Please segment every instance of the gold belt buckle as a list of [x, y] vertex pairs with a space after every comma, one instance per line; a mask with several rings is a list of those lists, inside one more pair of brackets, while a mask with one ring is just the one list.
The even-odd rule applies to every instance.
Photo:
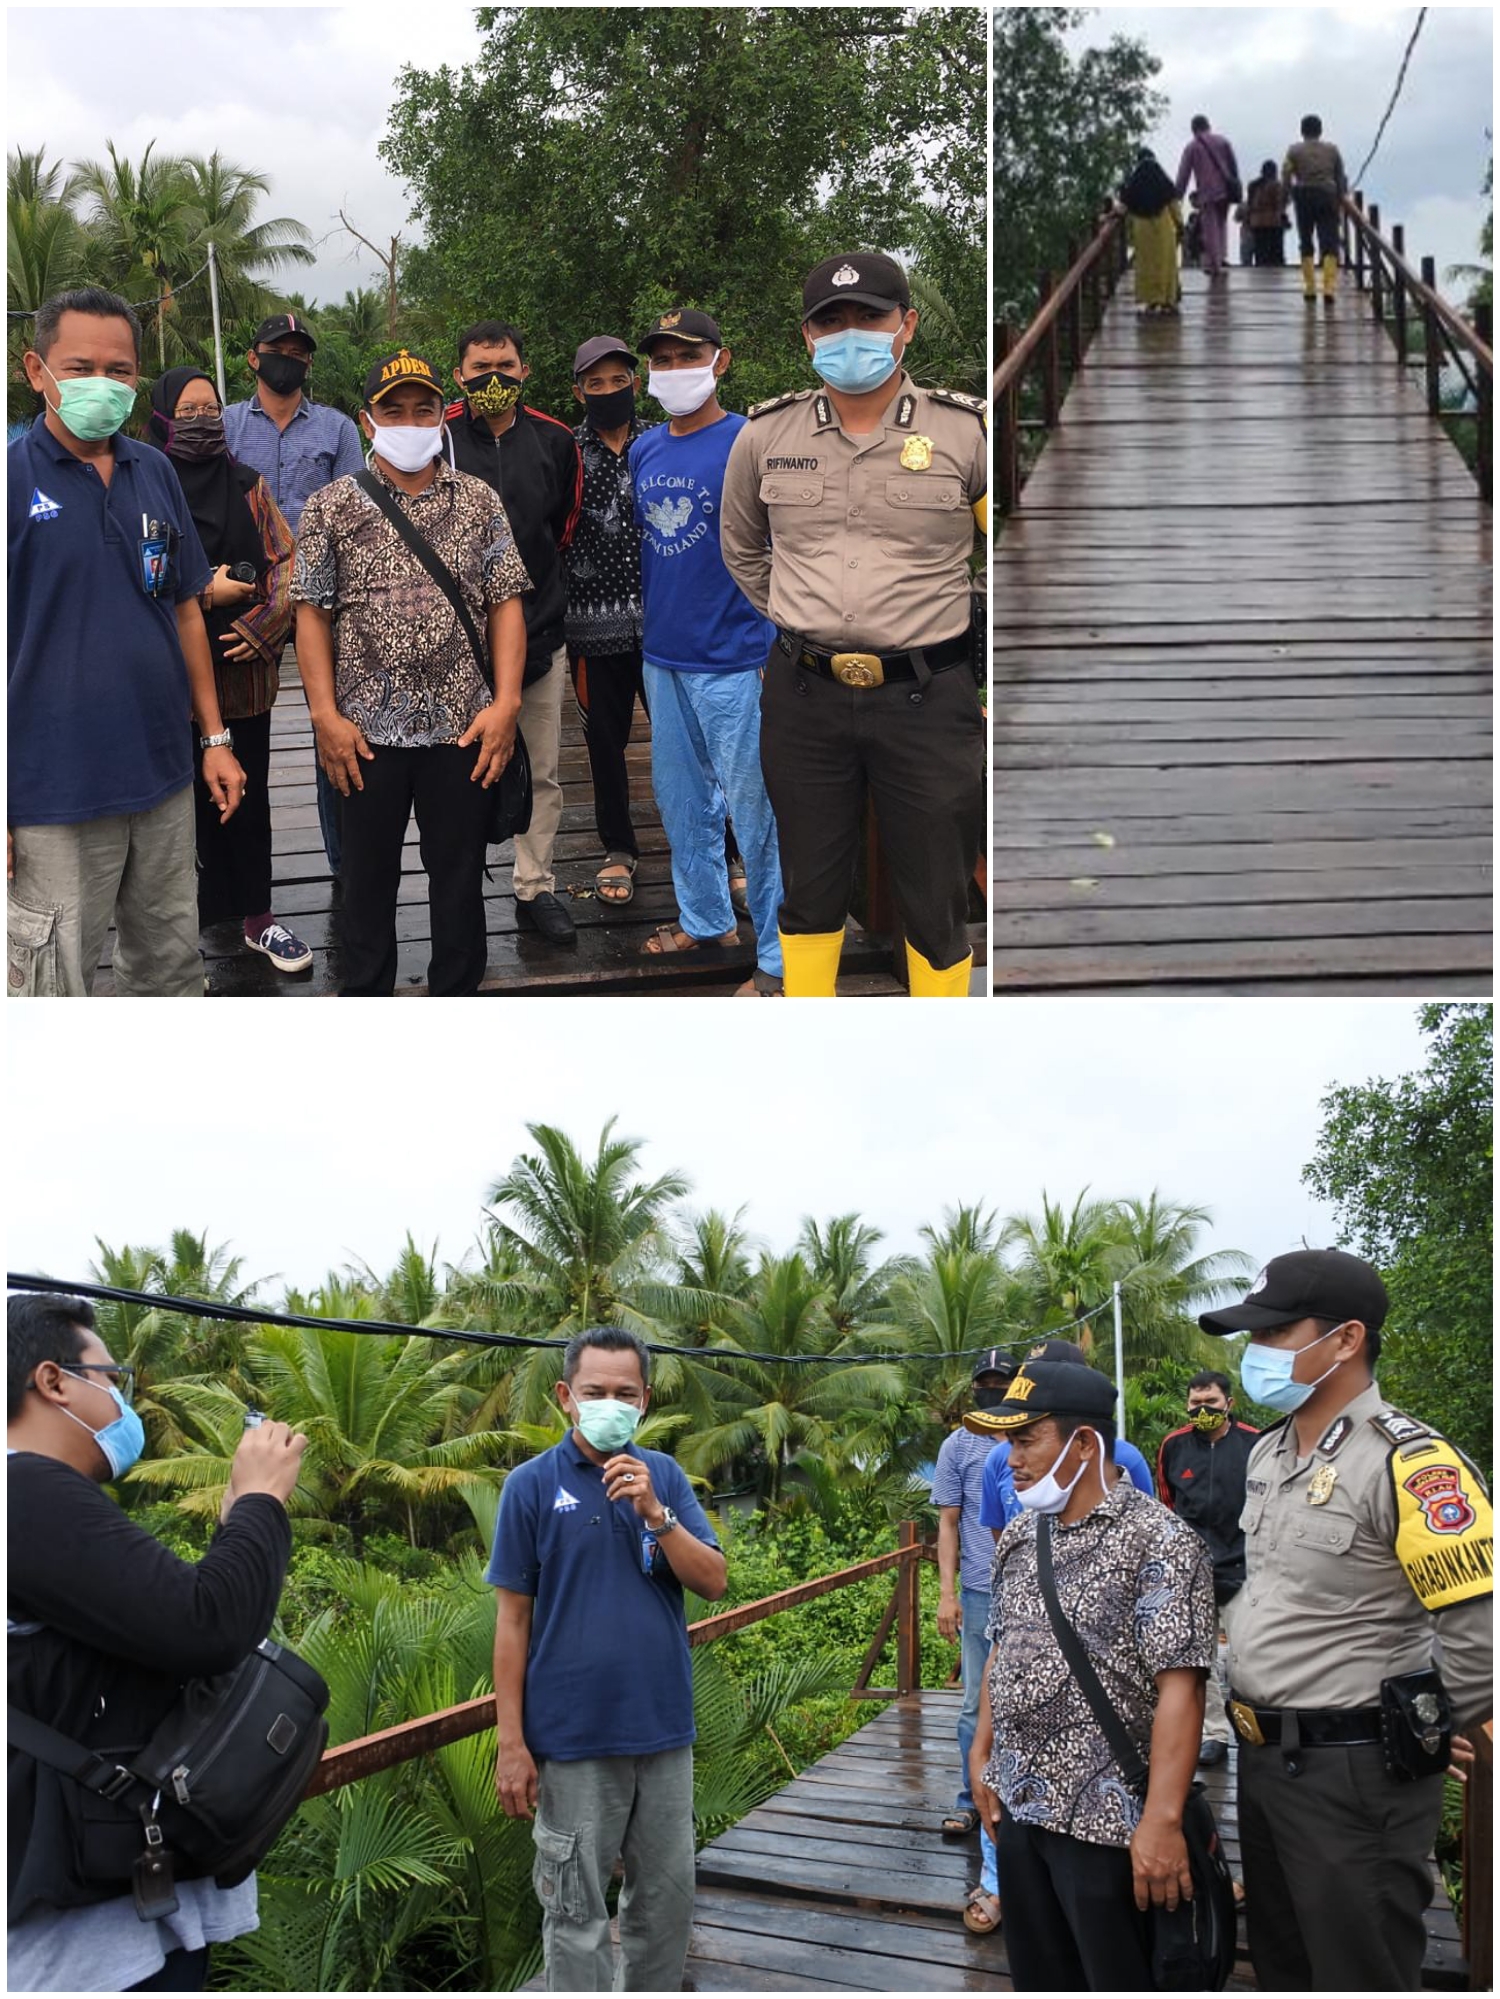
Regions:
[[876, 687], [884, 685], [884, 673], [880, 657], [870, 653], [833, 653], [830, 664], [835, 677], [843, 686], [860, 689]]
[[1264, 1746], [1265, 1738], [1257, 1716], [1253, 1708], [1240, 1701], [1230, 1701], [1228, 1705], [1230, 1717], [1237, 1733], [1243, 1740], [1254, 1746]]

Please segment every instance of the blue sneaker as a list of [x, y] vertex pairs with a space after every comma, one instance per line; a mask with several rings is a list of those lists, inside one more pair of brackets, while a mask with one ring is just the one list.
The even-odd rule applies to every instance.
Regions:
[[245, 935], [244, 940], [247, 948], [265, 955], [276, 969], [285, 973], [294, 973], [306, 968], [313, 963], [313, 952], [306, 944], [279, 923], [273, 923], [262, 932], [258, 939]]

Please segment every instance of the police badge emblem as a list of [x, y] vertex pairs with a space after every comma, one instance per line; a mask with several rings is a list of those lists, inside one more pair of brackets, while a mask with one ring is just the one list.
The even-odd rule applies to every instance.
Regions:
[[834, 287], [845, 287], [859, 282], [859, 271], [851, 265], [846, 263], [833, 273], [829, 281]]
[[933, 444], [931, 439], [922, 435], [912, 435], [906, 439], [900, 454], [900, 465], [907, 470], [925, 470], [931, 467], [933, 460]]
[[1335, 1466], [1328, 1464], [1320, 1467], [1311, 1477], [1307, 1491], [1307, 1503], [1312, 1506], [1322, 1506], [1331, 1498], [1338, 1479], [1338, 1471]]

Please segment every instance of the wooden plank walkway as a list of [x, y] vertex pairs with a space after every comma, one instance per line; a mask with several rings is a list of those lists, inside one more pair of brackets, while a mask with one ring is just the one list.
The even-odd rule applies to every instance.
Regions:
[[1297, 272], [1236, 270], [1218, 287], [1188, 271], [1181, 319], [1136, 318], [1131, 280], [1123, 282], [1013, 517], [1000, 530], [994, 561], [995, 832], [992, 871], [994, 992], [1203, 991], [1490, 992], [1492, 523], [1462, 460], [1396, 367], [1390, 342], [1347, 285], [1333, 311], [1303, 305]]
[[[952, 1802], [957, 1762], [955, 1733], [960, 1697], [955, 1693], [926, 1692], [899, 1700], [700, 1852], [686, 1985], [701, 1991], [798, 1991], [836, 1989], [911, 1991], [1002, 1991], [1010, 1989], [1002, 1929], [986, 1939], [973, 1936], [961, 1922], [965, 1892], [978, 1878], [978, 1839], [944, 1841], [937, 1826]], [[1438, 1887], [1430, 1917], [1425, 1985], [1458, 1988], [1466, 1984], [1453, 1912]], [[1233, 1753], [1228, 1764], [1206, 1774], [1232, 1867], [1239, 1872]], [[1241, 1923], [1240, 1961], [1230, 1989], [1254, 1989]]]
[[[497, 849], [485, 891], [489, 953], [483, 992], [518, 995], [653, 993], [728, 995], [751, 974], [755, 960], [751, 927], [741, 919], [739, 948], [702, 962], [694, 957], [645, 958], [640, 952], [652, 929], [677, 917], [668, 848], [651, 792], [649, 727], [640, 715], [627, 756], [635, 821], [642, 850], [634, 900], [622, 909], [601, 903], [594, 892], [594, 876], [603, 859], [594, 824], [592, 787], [580, 718], [566, 691], [560, 773], [565, 805], [554, 855], [559, 895], [568, 900], [580, 932], [576, 948], [556, 947], [517, 926], [512, 890], [512, 848]], [[275, 911], [315, 952], [314, 964], [302, 974], [284, 975], [243, 947], [234, 924], [212, 926], [201, 936], [211, 996], [291, 998], [334, 994], [340, 979], [339, 903], [319, 832], [311, 725], [291, 654], [273, 715], [271, 771]], [[414, 821], [408, 826], [398, 904], [397, 996], [423, 994], [430, 943], [426, 885]], [[841, 996], [899, 996], [904, 991], [892, 974], [890, 941], [873, 937], [850, 922], [838, 985]], [[983, 927], [975, 944], [977, 976], [983, 979]], [[109, 967], [112, 931], [101, 963]], [[112, 992], [107, 976], [95, 990]]]

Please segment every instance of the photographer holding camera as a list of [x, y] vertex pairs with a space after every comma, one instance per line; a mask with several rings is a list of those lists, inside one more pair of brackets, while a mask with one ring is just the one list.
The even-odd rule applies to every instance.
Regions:
[[185, 365], [166, 371], [151, 389], [150, 437], [171, 460], [214, 575], [199, 599], [207, 628], [222, 719], [248, 782], [241, 810], [222, 825], [202, 777], [195, 784], [199, 922], [202, 926], [232, 920], [241, 924], [245, 947], [266, 957], [282, 973], [300, 972], [312, 963], [312, 951], [277, 920], [272, 909], [272, 850], [269, 783], [271, 712], [279, 690], [279, 659], [292, 627], [291, 580], [294, 537], [263, 476], [228, 453], [222, 409], [214, 385], [199, 368]]
[[[42, 1294], [8, 1299], [9, 1706], [103, 1754], [120, 1757], [150, 1737], [188, 1680], [231, 1671], [267, 1636], [277, 1609], [292, 1544], [286, 1502], [295, 1485], [307, 1438], [269, 1420], [244, 1431], [212, 1544], [197, 1564], [181, 1561], [129, 1518], [100, 1488], [132, 1469], [145, 1443], [141, 1420], [130, 1405], [131, 1371], [115, 1362], [93, 1326], [93, 1308], [78, 1298]], [[12, 1746], [8, 1756], [8, 1990], [17, 1991], [195, 1990], [205, 1983], [209, 1947], [257, 1927], [255, 1877], [225, 1889], [206, 1878], [178, 1879], [171, 1911], [147, 1921], [131, 1896], [90, 1885], [85, 1831], [101, 1819], [102, 1806], [52, 1765]]]

